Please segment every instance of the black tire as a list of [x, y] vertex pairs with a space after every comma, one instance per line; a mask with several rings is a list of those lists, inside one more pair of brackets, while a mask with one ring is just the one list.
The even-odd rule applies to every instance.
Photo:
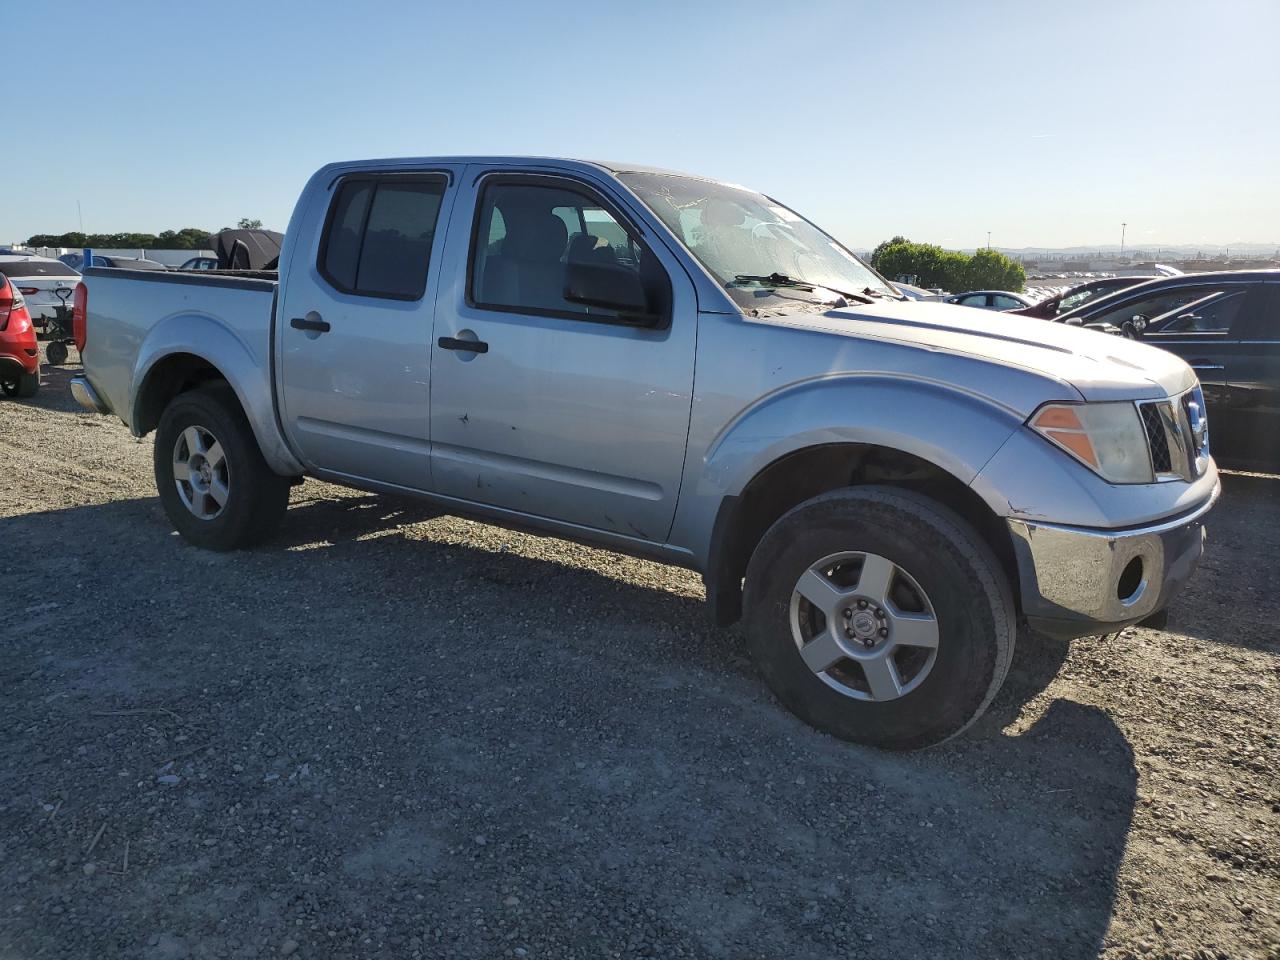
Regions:
[[[248, 547], [265, 539], [276, 529], [287, 507], [290, 480], [273, 472], [266, 464], [250, 426], [233, 391], [224, 383], [183, 393], [174, 398], [161, 416], [155, 439], [154, 460], [157, 489], [168, 518], [186, 541], [209, 550], [225, 551]], [[216, 515], [207, 519], [197, 516], [184, 502], [174, 476], [174, 454], [180, 437], [192, 426], [208, 433], [221, 445], [228, 477], [226, 501]]]
[[[1015, 636], [1015, 609], [1009, 580], [996, 556], [971, 526], [950, 510], [925, 496], [898, 488], [867, 486], [837, 490], [814, 498], [790, 510], [767, 531], [750, 560], [745, 580], [744, 617], [750, 648], [768, 685], [787, 707], [812, 726], [843, 739], [886, 749], [915, 749], [937, 744], [962, 732], [984, 712], [1003, 682], [1012, 660]], [[935, 657], [915, 688], [893, 700], [855, 699], [832, 686], [804, 663], [792, 625], [792, 597], [802, 574], [822, 559], [850, 550], [878, 554], [908, 573], [925, 592], [935, 618], [938, 636]]]
[[0, 382], [0, 389], [6, 397], [25, 399], [31, 398], [37, 393], [40, 383], [40, 379], [38, 374], [24, 372], [13, 379]]
[[52, 365], [60, 365], [65, 362], [68, 356], [68, 349], [65, 343], [58, 341], [51, 341], [47, 344], [46, 351], [46, 358], [48, 363]]

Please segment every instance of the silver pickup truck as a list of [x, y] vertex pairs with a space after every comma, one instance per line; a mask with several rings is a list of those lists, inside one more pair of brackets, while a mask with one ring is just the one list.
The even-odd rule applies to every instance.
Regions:
[[959, 733], [987, 708], [1009, 668], [1018, 620], [1063, 637], [1102, 633], [1158, 615], [1192, 574], [1203, 549], [1202, 521], [1220, 493], [1196, 376], [1174, 355], [1121, 338], [954, 306], [909, 302], [829, 235], [772, 197], [711, 180], [634, 166], [509, 156], [338, 162], [309, 180], [289, 224], [276, 276], [87, 269], [76, 324], [86, 371], [71, 387], [85, 408], [114, 413], [139, 437], [154, 431], [157, 491], [172, 523], [191, 544], [225, 551], [268, 537], [302, 477], [428, 498], [445, 509], [700, 570], [715, 617], [725, 625], [741, 619], [758, 666], [781, 701], [810, 724], [843, 738], [890, 748], [924, 747]]

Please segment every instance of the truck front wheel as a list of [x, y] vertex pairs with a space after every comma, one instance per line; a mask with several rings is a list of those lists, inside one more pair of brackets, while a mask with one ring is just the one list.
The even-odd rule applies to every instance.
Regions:
[[252, 431], [233, 391], [223, 383], [179, 394], [164, 411], [155, 436], [154, 465], [158, 492], [168, 518], [185, 540], [207, 549], [223, 551], [249, 546], [267, 537], [276, 528], [287, 506], [289, 480], [272, 472], [263, 458]]
[[748, 566], [743, 607], [750, 647], [768, 684], [789, 709], [818, 729], [847, 740], [890, 749], [912, 749], [936, 744], [961, 732], [982, 714], [1002, 684], [1012, 658], [1015, 634], [1015, 610], [1009, 581], [993, 552], [971, 526], [947, 508], [915, 492], [888, 487], [868, 486], [837, 490], [814, 498], [790, 510], [765, 533]]

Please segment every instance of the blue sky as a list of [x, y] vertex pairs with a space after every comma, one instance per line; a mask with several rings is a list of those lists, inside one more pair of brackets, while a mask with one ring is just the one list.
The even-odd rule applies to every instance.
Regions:
[[1275, 0], [865, 2], [453, 2], [219, 0], [215, 3], [0, 0], [0, 36], [6, 36], [10, 132], [0, 191], [0, 242], [78, 228], [77, 198], [87, 231], [217, 228], [251, 216], [283, 230], [298, 191], [313, 168], [338, 158], [465, 153], [528, 153], [629, 160], [697, 172], [764, 190], [795, 207], [853, 246], [866, 248], [895, 233], [952, 246], [1024, 246], [1116, 243], [1125, 220], [1130, 244], [1280, 241], [1280, 3]]

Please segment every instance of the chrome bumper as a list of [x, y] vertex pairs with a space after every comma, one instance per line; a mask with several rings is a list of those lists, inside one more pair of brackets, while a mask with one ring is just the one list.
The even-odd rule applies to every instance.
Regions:
[[1221, 486], [1216, 484], [1210, 497], [1189, 514], [1151, 526], [1126, 530], [1101, 530], [1008, 519], [1019, 571], [1023, 612], [1033, 628], [1062, 638], [1104, 633], [1141, 620], [1163, 609], [1192, 575], [1202, 554], [1205, 535], [1203, 520], [1220, 496]]
[[77, 375], [70, 379], [70, 388], [73, 398], [85, 409], [89, 411], [104, 414], [108, 414], [112, 412], [85, 376]]

